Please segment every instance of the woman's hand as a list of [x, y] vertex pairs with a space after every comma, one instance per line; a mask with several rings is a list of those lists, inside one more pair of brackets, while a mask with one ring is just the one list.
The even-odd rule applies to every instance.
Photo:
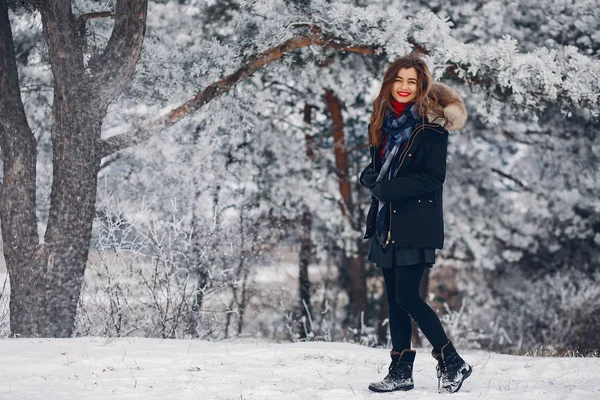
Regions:
[[448, 141], [448, 131], [441, 134], [433, 129], [429, 134], [430, 148], [423, 160], [420, 171], [409, 173], [405, 175], [381, 181], [379, 185], [380, 189], [375, 195], [380, 201], [391, 202], [401, 202], [433, 192], [441, 189], [445, 180], [446, 170], [446, 161]]
[[381, 202], [382, 194], [382, 190], [380, 182], [376, 182], [371, 188], [370, 192], [373, 200], [373, 198]]
[[376, 181], [377, 178], [379, 174], [374, 170], [372, 166], [368, 166], [361, 174], [359, 180], [362, 186], [363, 186], [370, 189], [371, 188], [375, 185]]

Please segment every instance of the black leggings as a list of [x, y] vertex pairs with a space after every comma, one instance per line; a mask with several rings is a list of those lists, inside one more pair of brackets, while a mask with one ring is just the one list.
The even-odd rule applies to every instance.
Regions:
[[413, 318], [434, 349], [437, 354], [441, 351], [442, 346], [448, 342], [447, 336], [436, 313], [421, 297], [419, 293], [420, 282], [426, 265], [423, 263], [405, 266], [396, 266], [392, 268], [381, 268], [384, 278], [389, 309], [389, 324], [392, 340], [393, 350], [400, 352], [404, 349], [410, 349], [412, 332], [411, 317]]

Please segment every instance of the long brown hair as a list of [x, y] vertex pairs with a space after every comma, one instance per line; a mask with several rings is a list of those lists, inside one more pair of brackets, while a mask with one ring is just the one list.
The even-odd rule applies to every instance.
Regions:
[[414, 101], [417, 106], [417, 112], [420, 117], [425, 117], [430, 112], [438, 112], [439, 108], [438, 99], [431, 90], [433, 82], [430, 72], [424, 60], [420, 57], [419, 53], [413, 52], [397, 59], [391, 64], [385, 72], [381, 88], [379, 93], [373, 103], [373, 111], [370, 121], [369, 142], [376, 147], [383, 143], [385, 133], [381, 130], [386, 108], [393, 111], [391, 90], [399, 70], [403, 68], [414, 68], [417, 73], [417, 93]]

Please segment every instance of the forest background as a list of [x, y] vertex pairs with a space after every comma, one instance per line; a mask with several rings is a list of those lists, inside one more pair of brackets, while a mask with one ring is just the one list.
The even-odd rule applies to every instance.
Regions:
[[365, 259], [367, 242], [362, 239], [368, 192], [357, 183], [357, 174], [369, 163], [366, 128], [384, 69], [397, 57], [412, 51], [423, 53], [436, 79], [454, 87], [465, 100], [470, 118], [464, 130], [450, 133], [444, 199], [446, 237], [444, 249], [437, 251], [435, 266], [422, 282], [422, 293], [443, 316], [444, 324], [457, 345], [522, 353], [545, 349], [598, 355], [600, 324], [600, 194], [598, 120], [600, 113], [600, 13], [594, 1], [420, 1], [91, 1], [0, 1], [0, 148], [1, 152], [0, 215], [5, 270], [0, 301], [0, 333], [5, 336], [134, 336], [217, 340], [234, 336], [260, 336], [275, 340], [348, 341], [373, 346], [389, 346], [385, 295], [379, 270]]

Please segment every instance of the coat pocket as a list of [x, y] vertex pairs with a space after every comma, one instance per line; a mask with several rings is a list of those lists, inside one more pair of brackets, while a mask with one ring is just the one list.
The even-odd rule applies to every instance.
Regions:
[[431, 217], [435, 217], [437, 215], [436, 208], [436, 204], [434, 200], [426, 198], [420, 198], [415, 200], [417, 205], [417, 215], [427, 218]]

